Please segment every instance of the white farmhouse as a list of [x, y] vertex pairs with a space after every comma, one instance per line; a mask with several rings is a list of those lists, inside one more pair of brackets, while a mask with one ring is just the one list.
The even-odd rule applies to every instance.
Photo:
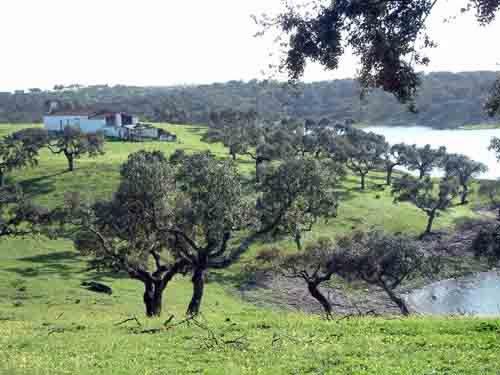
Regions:
[[94, 133], [100, 131], [109, 137], [113, 137], [125, 139], [129, 138], [130, 132], [138, 125], [138, 117], [120, 112], [96, 112], [72, 110], [73, 111], [64, 111], [54, 112], [44, 116], [44, 124], [46, 129], [50, 132], [56, 132], [63, 131], [65, 127], [70, 126], [79, 127], [84, 133]]

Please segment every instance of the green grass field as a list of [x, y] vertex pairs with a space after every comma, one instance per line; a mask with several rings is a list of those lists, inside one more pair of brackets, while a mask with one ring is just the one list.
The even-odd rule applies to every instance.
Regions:
[[[100, 274], [86, 269], [86, 260], [78, 255], [67, 241], [53, 241], [42, 238], [15, 238], [0, 241], [0, 374], [408, 374], [435, 375], [448, 374], [500, 374], [500, 321], [461, 318], [451, 319], [411, 318], [354, 318], [326, 322], [317, 316], [259, 308], [242, 301], [235, 292], [228, 275], [238, 273], [239, 265], [209, 280], [201, 320], [206, 328], [183, 324], [167, 330], [162, 328], [164, 322], [172, 313], [175, 317], [171, 324], [181, 321], [191, 293], [189, 280], [179, 277], [167, 290], [163, 319], [144, 319], [141, 284], [116, 275]], [[66, 173], [65, 159], [44, 152], [37, 168], [21, 170], [9, 175], [9, 180], [20, 184], [35, 201], [53, 207], [61, 203], [66, 192], [77, 191], [90, 199], [109, 196], [118, 184], [119, 167], [129, 154], [140, 149], [159, 149], [168, 154], [180, 147], [190, 151], [209, 149], [220, 157], [229, 157], [222, 145], [208, 145], [199, 141], [204, 129], [200, 127], [163, 125], [178, 135], [179, 143], [136, 143], [110, 142], [106, 144], [106, 155], [97, 159], [78, 159], [75, 173]], [[350, 176], [342, 189], [343, 197], [338, 219], [318, 225], [312, 233], [306, 234], [306, 242], [321, 236], [331, 236], [358, 228], [380, 227], [392, 231], [419, 233], [425, 226], [425, 217], [421, 212], [406, 204], [394, 205], [388, 190], [378, 191], [375, 186], [384, 182], [382, 174], [374, 174], [369, 180], [367, 193], [358, 191], [356, 178]], [[435, 228], [449, 228], [464, 219], [477, 216], [469, 207], [453, 208], [437, 220]], [[111, 286], [114, 292], [111, 296], [93, 293], [82, 288], [81, 281], [100, 280]], [[243, 171], [250, 172], [254, 164], [242, 157], [239, 162]], [[19, 128], [13, 126], [0, 125], [0, 136]], [[246, 258], [250, 259], [259, 246], [254, 246]], [[283, 241], [281, 245], [292, 249], [291, 241]], [[139, 320], [116, 324], [134, 316]], [[472, 207], [480, 203], [474, 196]]]

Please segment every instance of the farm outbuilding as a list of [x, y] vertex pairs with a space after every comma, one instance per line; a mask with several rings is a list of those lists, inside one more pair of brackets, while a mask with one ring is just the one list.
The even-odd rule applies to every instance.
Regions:
[[79, 127], [84, 133], [94, 133], [100, 131], [110, 137], [125, 138], [128, 133], [126, 126], [135, 126], [138, 122], [138, 117], [120, 112], [93, 112], [82, 110], [72, 110], [68, 111], [55, 112], [44, 116], [44, 124], [46, 129], [50, 132], [57, 132], [62, 131], [65, 127], [70, 126]]
[[96, 112], [81, 110], [73, 110], [69, 111], [57, 111], [44, 116], [44, 124], [46, 129], [50, 132], [62, 132], [66, 126], [71, 126], [80, 128], [83, 132], [88, 133], [103, 132], [105, 136], [127, 140], [134, 140], [138, 141], [152, 139], [171, 142], [177, 140], [176, 135], [148, 124], [140, 123], [137, 116], [132, 115], [122, 112], [112, 112], [106, 111]]

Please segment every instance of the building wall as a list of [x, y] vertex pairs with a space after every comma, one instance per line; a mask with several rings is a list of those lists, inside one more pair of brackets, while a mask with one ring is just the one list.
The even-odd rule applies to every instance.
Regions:
[[102, 130], [106, 136], [110, 137], [119, 138], [126, 138], [126, 136], [128, 129], [124, 128], [120, 128], [112, 126], [106, 126], [108, 127], [104, 127]]
[[44, 116], [44, 124], [46, 129], [50, 131], [61, 131], [67, 126], [72, 126], [79, 127], [83, 132], [88, 133], [94, 133], [98, 131], [102, 131], [105, 126], [105, 119], [90, 119], [86, 116]]
[[106, 122], [105, 119], [86, 119], [80, 122], [80, 128], [83, 132], [88, 133], [94, 133], [98, 131], [103, 131], [106, 126]]
[[65, 126], [81, 126], [81, 122], [86, 120], [89, 118], [86, 116], [44, 116], [44, 124], [46, 129], [50, 131], [62, 131]]

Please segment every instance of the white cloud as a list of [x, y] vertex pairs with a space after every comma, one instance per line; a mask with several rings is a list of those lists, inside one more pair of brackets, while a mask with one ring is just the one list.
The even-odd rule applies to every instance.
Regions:
[[[259, 74], [270, 62], [268, 55], [272, 48], [268, 39], [252, 38], [257, 29], [249, 15], [279, 9], [280, 0], [215, 0], [211, 1], [189, 0], [176, 1], [170, 0], [0, 0], [0, 34], [2, 38], [2, 57], [0, 73], [0, 90], [34, 87], [49, 88], [58, 83], [162, 85], [185, 83], [203, 83], [263, 77]], [[471, 22], [471, 16], [462, 16], [454, 24], [442, 24], [441, 19], [446, 7], [456, 9], [456, 0], [442, 4], [438, 15], [431, 20], [431, 33], [440, 44], [439, 48], [431, 53], [432, 63], [428, 70], [471, 70], [496, 69], [496, 63], [500, 61], [500, 52], [495, 48], [500, 29], [498, 22], [484, 29]], [[305, 80], [316, 80], [352, 76], [355, 72], [355, 60], [350, 56], [345, 56], [341, 70], [334, 72], [324, 72], [320, 67], [312, 66], [308, 69]]]

